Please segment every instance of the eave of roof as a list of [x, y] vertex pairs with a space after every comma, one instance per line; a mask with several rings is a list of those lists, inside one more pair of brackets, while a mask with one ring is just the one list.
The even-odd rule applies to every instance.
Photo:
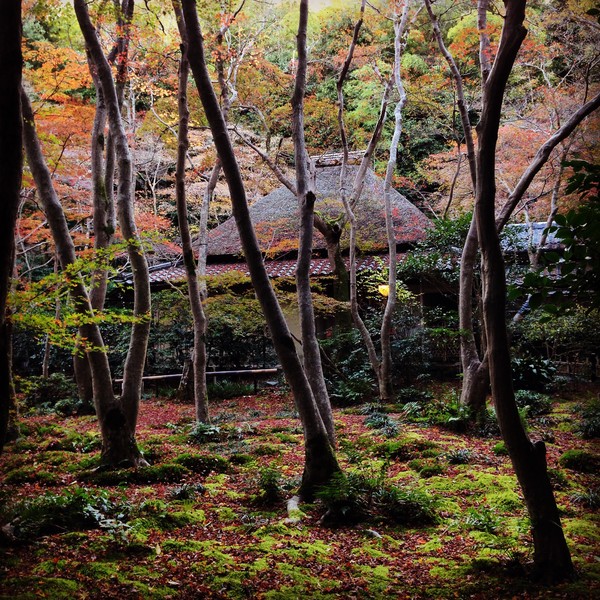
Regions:
[[[186, 277], [185, 268], [180, 264], [166, 266], [161, 269], [156, 269], [150, 273], [150, 284], [175, 283], [185, 281]], [[264, 263], [270, 278], [295, 277], [296, 267], [296, 260], [269, 260]], [[249, 271], [245, 262], [233, 262], [229, 263], [222, 263], [208, 264], [206, 270], [206, 276], [215, 276], [231, 272], [240, 272], [245, 275], [249, 276]], [[328, 259], [322, 258], [314, 258], [311, 262], [310, 274], [314, 277], [332, 275], [334, 272]], [[387, 256], [369, 256], [357, 259], [357, 271], [378, 268], [382, 261], [387, 262]]]

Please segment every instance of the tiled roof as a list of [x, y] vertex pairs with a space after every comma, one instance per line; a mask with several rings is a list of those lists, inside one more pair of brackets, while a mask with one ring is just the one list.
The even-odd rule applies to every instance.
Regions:
[[[157, 284], [167, 282], [173, 283], [183, 281], [186, 277], [184, 265], [165, 264], [162, 268], [155, 268], [150, 273], [150, 283]], [[281, 277], [295, 277], [296, 260], [273, 260], [264, 262], [269, 276], [274, 278]], [[214, 276], [229, 272], [238, 271], [249, 276], [249, 272], [245, 262], [237, 262], [233, 263], [219, 263], [207, 265], [207, 276]], [[324, 258], [314, 258], [311, 263], [311, 276], [321, 276], [334, 274], [328, 259]], [[379, 262], [375, 256], [357, 259], [357, 267], [358, 271], [379, 267]], [[387, 257], [380, 257], [382, 261], [387, 262]]]

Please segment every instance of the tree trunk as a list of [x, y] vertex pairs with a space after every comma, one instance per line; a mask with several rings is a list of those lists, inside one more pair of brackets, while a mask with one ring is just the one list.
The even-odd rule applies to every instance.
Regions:
[[376, 146], [380, 138], [386, 118], [387, 108], [393, 82], [393, 77], [388, 81], [382, 99], [378, 119], [365, 153], [355, 176], [350, 195], [346, 188], [348, 156], [348, 141], [344, 119], [344, 101], [343, 86], [353, 58], [354, 52], [363, 20], [366, 0], [361, 0], [361, 17], [355, 25], [353, 36], [347, 55], [336, 83], [338, 103], [338, 123], [343, 151], [343, 160], [340, 172], [340, 196], [350, 228], [349, 235], [349, 286], [350, 308], [353, 321], [360, 334], [367, 351], [370, 363], [378, 384], [380, 399], [385, 399], [388, 395], [385, 384], [381, 378], [381, 362], [370, 334], [359, 312], [357, 290], [356, 237], [356, 221], [354, 209], [363, 189], [366, 173]]
[[[473, 299], [474, 280], [478, 246], [476, 220], [474, 214], [461, 255], [459, 282], [459, 329], [461, 333], [460, 342], [460, 355], [463, 377], [461, 392], [461, 403], [469, 407], [473, 417], [481, 414], [485, 407], [489, 385], [489, 375], [486, 361], [481, 361], [475, 338], [473, 324]], [[424, 0], [440, 51], [448, 63], [456, 88], [457, 103], [466, 145], [470, 173], [474, 193], [477, 185], [476, 159], [474, 143], [462, 78], [459, 68], [444, 42], [437, 18], [434, 14], [430, 0]], [[486, 15], [488, 0], [478, 0], [478, 28], [480, 32], [480, 64], [482, 75], [482, 82], [486, 80], [489, 73], [489, 41], [486, 31]]]
[[296, 177], [296, 192], [300, 213], [300, 224], [298, 258], [296, 269], [296, 283], [302, 335], [302, 346], [304, 358], [304, 369], [310, 384], [331, 444], [335, 447], [335, 433], [332, 410], [323, 374], [320, 351], [316, 333], [314, 311], [310, 286], [310, 269], [312, 257], [315, 194], [309, 170], [309, 158], [306, 150], [304, 134], [304, 103], [307, 63], [306, 33], [308, 18], [308, 0], [300, 0], [300, 15], [297, 38], [298, 64], [296, 72], [294, 92], [292, 99], [292, 114]]
[[[114, 184], [114, 160], [110, 160], [110, 155], [115, 153], [108, 147], [110, 143], [105, 134], [105, 130], [107, 119], [107, 113], [101, 86], [93, 63], [88, 55], [88, 62], [96, 91], [96, 107], [91, 139], [91, 162], [94, 244], [97, 259], [101, 265], [93, 272], [90, 294], [90, 302], [94, 310], [103, 310], [105, 301], [108, 281], [108, 272], [105, 263], [107, 259], [105, 252], [111, 245], [115, 229], [115, 219], [112, 189]], [[75, 375], [80, 397], [85, 404], [93, 404], [93, 394], [89, 364], [86, 357], [76, 354], [74, 358]]]
[[23, 157], [22, 152], [22, 124], [20, 98], [22, 59], [21, 48], [21, 2], [1, 2], [0, 7], [0, 64], [4, 65], [0, 83], [0, 187], [3, 197], [0, 207], [0, 396], [0, 454], [3, 449], [7, 434], [11, 393], [10, 329], [7, 320], [7, 298], [13, 271], [15, 248], [15, 227], [20, 199]]
[[[145, 464], [135, 442], [134, 435], [135, 427], [131, 426], [121, 402], [116, 400], [112, 388], [112, 380], [108, 360], [103, 341], [98, 325], [94, 321], [94, 313], [82, 279], [77, 273], [73, 273], [70, 291], [75, 311], [84, 316], [83, 323], [79, 329], [80, 338], [86, 341], [85, 350], [91, 367], [94, 401], [102, 436], [102, 461], [109, 466]], [[75, 249], [69, 230], [65, 215], [52, 183], [51, 174], [45, 162], [35, 128], [33, 113], [27, 95], [22, 91], [23, 122], [24, 126], [23, 137], [29, 165], [51, 230], [61, 268], [65, 270], [75, 263], [76, 257]]]
[[190, 306], [192, 314], [194, 335], [193, 361], [194, 401], [197, 422], [210, 423], [207, 397], [206, 378], [206, 366], [207, 358], [205, 340], [207, 323], [202, 304], [201, 293], [193, 250], [192, 240], [189, 228], [185, 184], [185, 163], [189, 146], [188, 131], [189, 113], [187, 99], [187, 86], [189, 71], [187, 56], [187, 42], [185, 36], [185, 28], [182, 21], [183, 17], [180, 7], [174, 2], [174, 7], [182, 37], [179, 79], [178, 101], [179, 121], [177, 162], [176, 171], [176, 199], [179, 227], [181, 235]]
[[20, 435], [19, 416], [19, 408], [14, 383], [12, 368], [12, 339], [13, 325], [10, 319], [10, 310], [8, 308], [7, 319], [4, 325], [5, 331], [0, 334], [0, 344], [5, 342], [2, 340], [7, 340], [7, 348], [9, 371], [8, 369], [9, 379], [8, 419], [5, 441], [12, 441], [18, 439]]
[[477, 227], [482, 255], [484, 320], [488, 347], [491, 386], [500, 428], [525, 499], [532, 525], [535, 575], [546, 581], [559, 581], [573, 576], [574, 572], [568, 547], [561, 527], [559, 514], [547, 472], [544, 442], [531, 443], [522, 425], [514, 398], [508, 336], [506, 324], [506, 286], [504, 264], [495, 218], [495, 152], [503, 98], [507, 81], [519, 49], [527, 33], [523, 26], [526, 0], [505, 0], [506, 16], [499, 47], [494, 64], [484, 88], [483, 107], [478, 133], [476, 211]]
[[484, 411], [489, 390], [489, 374], [487, 360], [482, 361], [477, 347], [473, 326], [473, 298], [474, 280], [478, 246], [477, 235], [477, 225], [474, 213], [461, 256], [459, 279], [459, 316], [460, 344], [460, 354], [463, 376], [460, 402], [468, 407], [473, 418], [481, 415]]
[[189, 46], [188, 58], [228, 185], [232, 202], [233, 212], [252, 282], [270, 330], [274, 346], [292, 392], [303, 427], [305, 443], [305, 468], [300, 493], [305, 500], [311, 498], [318, 486], [328, 481], [333, 474], [340, 471], [334, 451], [329, 441], [326, 429], [314, 399], [311, 388], [296, 352], [293, 340], [267, 274], [260, 249], [249, 214], [245, 189], [224, 120], [210, 79], [205, 60], [203, 43], [194, 0], [183, 0], [182, 4]]
[[389, 260], [388, 286], [389, 290], [380, 331], [381, 356], [380, 381], [383, 389], [381, 394], [384, 401], [391, 401], [393, 396], [392, 358], [391, 349], [391, 336], [393, 316], [396, 304], [397, 294], [396, 288], [397, 282], [397, 264], [396, 239], [393, 221], [391, 198], [393, 174], [396, 168], [398, 147], [402, 130], [402, 112], [407, 100], [407, 96], [401, 79], [401, 61], [405, 43], [403, 39], [406, 31], [410, 1], [406, 0], [400, 19], [396, 16], [394, 23], [394, 30], [395, 34], [394, 43], [395, 54], [394, 63], [394, 80], [400, 98], [394, 110], [395, 118], [395, 125], [389, 152], [390, 153], [386, 170], [385, 183], [385, 215]]
[[[114, 142], [118, 172], [117, 213], [121, 233], [126, 241], [128, 254], [132, 270], [134, 286], [134, 320], [124, 370], [121, 399], [127, 422], [134, 432], [136, 424], [142, 388], [142, 380], [147, 348], [150, 324], [150, 292], [148, 268], [143, 247], [135, 225], [133, 206], [133, 179], [132, 162], [120, 109], [118, 95], [110, 66], [103, 52], [94, 28], [90, 20], [85, 0], [75, 0], [74, 5], [77, 18], [88, 50], [96, 70], [106, 105], [109, 129]], [[133, 11], [133, 0], [130, 0], [127, 10], [129, 20]]]

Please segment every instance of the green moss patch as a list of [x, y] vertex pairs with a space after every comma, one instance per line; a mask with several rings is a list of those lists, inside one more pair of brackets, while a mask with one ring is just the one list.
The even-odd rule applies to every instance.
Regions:
[[564, 468], [584, 473], [596, 473], [600, 472], [600, 456], [589, 451], [577, 449], [572, 449], [563, 453], [559, 459], [559, 464]]

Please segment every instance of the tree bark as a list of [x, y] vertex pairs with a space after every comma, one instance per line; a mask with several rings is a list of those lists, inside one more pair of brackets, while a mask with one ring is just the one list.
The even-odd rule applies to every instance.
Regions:
[[[104, 309], [108, 280], [108, 272], [106, 267], [102, 266], [107, 258], [104, 254], [111, 244], [115, 230], [114, 208], [113, 199], [107, 188], [113, 188], [114, 168], [110, 178], [108, 177], [107, 166], [104, 156], [106, 142], [105, 133], [107, 113], [101, 86], [93, 63], [88, 55], [88, 62], [96, 91], [96, 107], [91, 139], [91, 161], [94, 246], [96, 253], [96, 260], [100, 261], [100, 266], [93, 272], [90, 294], [90, 303], [95, 311]], [[76, 352], [74, 356], [74, 371], [80, 399], [87, 405], [93, 403], [93, 393], [90, 367], [86, 356]]]
[[497, 55], [484, 88], [483, 108], [478, 130], [476, 207], [477, 226], [481, 250], [484, 289], [483, 309], [488, 348], [491, 384], [499, 425], [524, 496], [532, 525], [535, 575], [547, 581], [559, 581], [573, 576], [574, 571], [546, 467], [544, 442], [532, 443], [523, 428], [515, 402], [505, 313], [506, 305], [506, 286], [504, 264], [495, 218], [495, 155], [502, 104], [507, 81], [519, 49], [526, 35], [524, 24], [526, 0], [505, 0], [506, 16]]
[[365, 11], [366, 0], [361, 0], [360, 17], [355, 25], [352, 39], [344, 62], [336, 83], [338, 111], [338, 124], [342, 146], [343, 156], [342, 166], [340, 172], [340, 194], [349, 228], [349, 289], [350, 309], [353, 321], [360, 334], [365, 345], [371, 366], [377, 380], [380, 399], [385, 399], [385, 388], [381, 381], [381, 362], [370, 334], [359, 312], [357, 288], [356, 241], [356, 220], [354, 212], [354, 208], [363, 189], [365, 176], [375, 148], [380, 138], [386, 118], [387, 108], [393, 82], [393, 77], [387, 82], [381, 103], [378, 120], [354, 180], [350, 194], [347, 189], [348, 141], [344, 117], [345, 105], [343, 87], [352, 62]]
[[188, 220], [185, 181], [185, 166], [189, 145], [188, 132], [189, 114], [187, 98], [187, 86], [189, 71], [189, 66], [187, 58], [187, 43], [181, 10], [175, 1], [174, 8], [180, 31], [182, 37], [178, 97], [178, 106], [179, 120], [177, 162], [176, 169], [176, 200], [179, 228], [181, 236], [189, 299], [193, 320], [194, 341], [193, 354], [193, 371], [195, 416], [198, 422], [210, 423], [207, 395], [206, 378], [206, 369], [207, 357], [205, 339], [207, 327], [207, 320], [203, 309], [201, 293]]
[[[377, 379], [380, 401], [389, 402], [393, 397], [391, 370], [392, 366], [390, 338], [392, 317], [396, 299], [396, 241], [393, 229], [389, 196], [399, 137], [401, 132], [401, 123], [402, 109], [406, 101], [400, 75], [400, 61], [402, 50], [402, 37], [406, 30], [410, 0], [406, 0], [400, 18], [396, 15], [394, 19], [394, 56], [393, 75], [386, 85], [381, 104], [378, 120], [359, 168], [354, 179], [352, 190], [349, 198], [345, 188], [345, 184], [348, 160], [348, 141], [344, 119], [344, 102], [343, 85], [352, 61], [366, 2], [361, 2], [361, 18], [356, 24], [351, 44], [336, 84], [338, 100], [338, 121], [344, 157], [340, 174], [340, 195], [350, 227], [350, 309], [353, 320], [365, 345], [371, 366]], [[386, 174], [386, 225], [390, 257], [389, 284], [393, 284], [387, 301], [380, 332], [381, 342], [381, 359], [378, 354], [370, 334], [359, 312], [358, 303], [356, 267], [356, 220], [354, 209], [362, 192], [367, 168], [374, 150], [381, 136], [386, 117], [387, 107], [394, 80], [398, 88], [400, 100], [396, 107], [396, 119], [395, 128], [398, 132], [398, 139], [392, 144], [390, 160]]]
[[399, 99], [394, 110], [395, 120], [394, 132], [391, 141], [385, 179], [385, 217], [389, 259], [388, 286], [389, 291], [380, 330], [381, 348], [380, 382], [382, 399], [386, 401], [393, 399], [392, 357], [391, 350], [391, 335], [393, 318], [397, 297], [397, 264], [396, 241], [392, 211], [391, 197], [393, 176], [396, 168], [398, 147], [402, 130], [402, 112], [407, 100], [407, 96], [401, 79], [401, 60], [405, 43], [403, 39], [407, 24], [410, 1], [406, 0], [400, 19], [396, 18], [394, 22], [394, 45], [395, 55], [393, 68], [395, 85], [399, 95]]
[[[135, 224], [133, 206], [133, 180], [132, 161], [122, 120], [117, 90], [110, 66], [102, 50], [95, 30], [90, 20], [85, 0], [75, 0], [74, 5], [76, 14], [86, 45], [97, 71], [107, 109], [107, 117], [111, 136], [114, 142], [118, 173], [117, 212], [120, 229], [126, 243], [134, 281], [134, 320], [124, 370], [121, 399], [128, 424], [134, 432], [137, 419], [142, 387], [142, 380], [147, 348], [150, 324], [150, 292], [148, 268], [143, 247]], [[133, 0], [130, 0], [127, 10], [130, 16], [133, 11]]]
[[[480, 415], [485, 407], [489, 386], [489, 374], [486, 360], [481, 361], [473, 329], [473, 294], [478, 245], [475, 213], [473, 216], [461, 256], [459, 279], [459, 309], [460, 355], [463, 377], [461, 392], [461, 403], [468, 406], [473, 417]], [[476, 159], [475, 148], [461, 73], [454, 58], [445, 45], [437, 18], [433, 11], [430, 0], [424, 0], [439, 48], [447, 62], [456, 88], [457, 102], [467, 150], [467, 155], [472, 184], [474, 193], [476, 188]], [[486, 31], [486, 16], [488, 0], [478, 0], [478, 28], [480, 32], [480, 64], [483, 82], [487, 79], [489, 72], [489, 41]]]
[[15, 250], [15, 227], [20, 199], [23, 157], [22, 150], [22, 124], [20, 95], [22, 62], [21, 45], [21, 2], [2, 2], [0, 6], [0, 63], [4, 66], [0, 83], [0, 187], [3, 197], [0, 207], [0, 396], [0, 454], [4, 446], [8, 427], [11, 392], [10, 329], [7, 319], [7, 300], [13, 269]]
[[324, 378], [319, 347], [317, 338], [310, 280], [310, 270], [312, 255], [315, 194], [311, 180], [308, 155], [306, 150], [304, 132], [304, 100], [306, 80], [307, 62], [306, 34], [308, 18], [308, 0], [300, 0], [300, 14], [297, 38], [298, 64], [296, 72], [294, 92], [292, 99], [292, 115], [296, 176], [296, 192], [300, 213], [300, 223], [298, 257], [296, 268], [296, 285], [302, 335], [302, 344], [304, 359], [304, 369], [328, 435], [331, 445], [335, 447], [335, 433], [332, 410]]
[[60, 266], [69, 276], [71, 285], [70, 292], [75, 311], [82, 316], [82, 323], [79, 328], [79, 334], [84, 346], [91, 369], [94, 401], [102, 436], [102, 462], [109, 466], [146, 464], [137, 447], [134, 436], [135, 427], [131, 427], [122, 403], [115, 398], [112, 387], [112, 380], [108, 360], [103, 341], [98, 325], [94, 321], [94, 313], [81, 276], [73, 268], [76, 258], [75, 248], [69, 230], [65, 215], [52, 183], [51, 174], [45, 162], [35, 128], [33, 113], [27, 95], [22, 91], [23, 122], [24, 126], [23, 135], [28, 161], [36, 186], [56, 247]]
[[194, 0], [182, 0], [182, 4], [189, 46], [188, 59], [222, 165], [231, 196], [233, 212], [252, 282], [270, 330], [274, 346], [292, 392], [303, 426], [305, 445], [305, 465], [300, 494], [304, 499], [310, 499], [318, 486], [328, 481], [333, 474], [340, 471], [339, 466], [309, 384], [295, 349], [294, 343], [267, 274], [260, 249], [249, 214], [245, 189], [224, 119], [211, 83], [205, 60], [203, 43]]

